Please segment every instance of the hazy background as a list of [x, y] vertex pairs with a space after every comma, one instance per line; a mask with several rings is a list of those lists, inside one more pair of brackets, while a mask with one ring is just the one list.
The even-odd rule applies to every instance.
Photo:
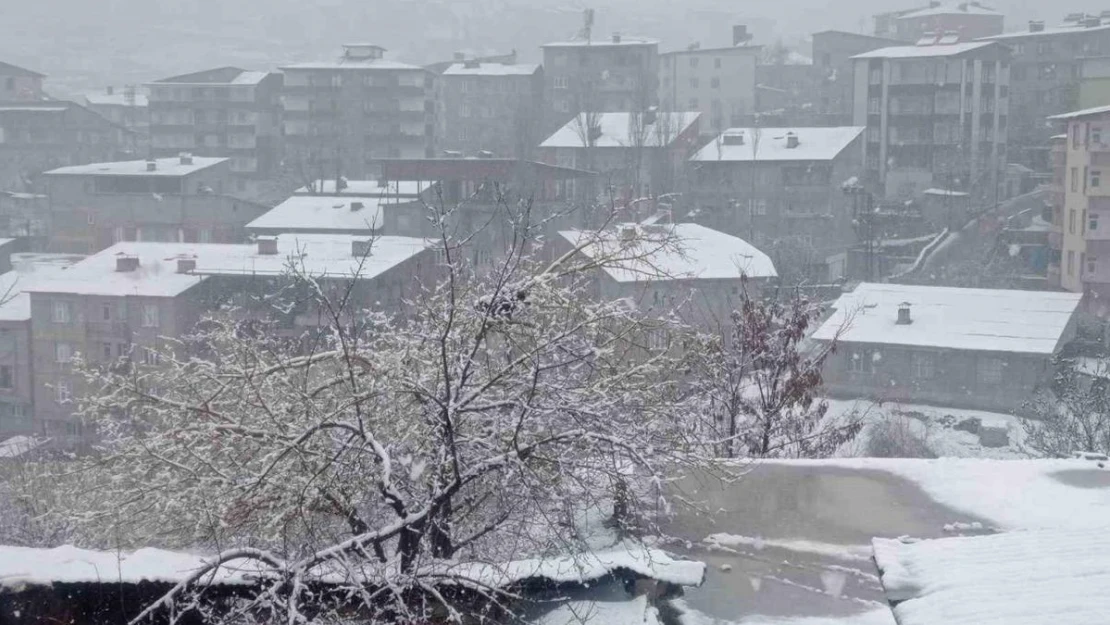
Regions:
[[[581, 11], [588, 6], [597, 10], [596, 36], [609, 37], [613, 31], [661, 38], [661, 51], [682, 48], [697, 40], [704, 46], [728, 45], [732, 23], [747, 23], [759, 43], [783, 42], [806, 50], [808, 33], [829, 29], [870, 32], [872, 13], [923, 5], [927, 0], [601, 0], [589, 3], [561, 0], [0, 0], [0, 59], [48, 74], [48, 91], [63, 98], [112, 84], [137, 83], [222, 65], [237, 65], [250, 69], [269, 69], [286, 62], [331, 58], [338, 54], [340, 43], [359, 40], [387, 46], [391, 58], [423, 64], [447, 58], [455, 51], [485, 52], [518, 50], [523, 60], [539, 60], [539, 44], [573, 36], [581, 26]], [[1007, 14], [1007, 31], [1024, 27], [1030, 18], [1057, 24], [1067, 12], [1110, 10], [1110, 0], [983, 0]]]

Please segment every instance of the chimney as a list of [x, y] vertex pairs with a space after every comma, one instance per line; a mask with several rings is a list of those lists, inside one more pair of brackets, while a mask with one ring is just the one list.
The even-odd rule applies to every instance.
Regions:
[[152, 172], [157, 170], [157, 163], [155, 159], [147, 159], [146, 164], [146, 171]]
[[138, 257], [133, 255], [129, 255], [122, 252], [116, 255], [116, 272], [129, 272], [137, 270], [141, 264]]
[[896, 324], [899, 325], [908, 325], [912, 324], [911, 311], [911, 304], [908, 302], [903, 302], [899, 305]]
[[1029, 21], [1029, 32], [1043, 32], [1045, 28], [1045, 24], [1044, 21]]
[[350, 202], [350, 212], [356, 212], [362, 210], [364, 207], [364, 203], [360, 201], [356, 202]]
[[193, 165], [193, 155], [187, 152], [183, 152], [179, 154], [180, 165]]
[[620, 240], [626, 242], [634, 241], [637, 237], [637, 229], [635, 225], [622, 225], [620, 228]]
[[726, 132], [722, 135], [722, 141], [723, 145], [744, 145], [745, 142], [744, 133], [741, 129], [740, 131]]
[[480, 62], [474, 58], [469, 60], [465, 60], [463, 64], [465, 68], [472, 69], [476, 69], [480, 67]]
[[257, 237], [257, 255], [275, 255], [278, 253], [277, 238], [275, 237]]
[[181, 274], [186, 274], [190, 273], [196, 269], [196, 257], [187, 257], [183, 256], [176, 259], [176, 273]]
[[369, 255], [372, 247], [372, 239], [368, 238], [356, 238], [352, 240], [352, 256], [358, 258], [362, 258]]
[[113, 95], [114, 93], [114, 87], [112, 86], [107, 86], [106, 90], [106, 94], [109, 95]]
[[614, 32], [612, 36], [612, 43], [617, 44], [621, 43], [621, 33], [619, 32]]
[[732, 27], [733, 31], [733, 46], [745, 45], [751, 41], [752, 35], [748, 33], [747, 25], [735, 25]]
[[792, 131], [786, 133], [786, 147], [789, 149], [796, 149], [799, 145], [799, 139], [796, 133]]
[[462, 52], [455, 52], [453, 55], [453, 60], [456, 62], [461, 62], [465, 61], [465, 54]]

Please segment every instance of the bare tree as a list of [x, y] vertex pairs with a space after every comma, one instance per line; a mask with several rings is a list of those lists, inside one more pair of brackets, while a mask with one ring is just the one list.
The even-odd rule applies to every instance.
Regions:
[[458, 620], [466, 607], [451, 589], [461, 583], [493, 605], [507, 599], [499, 590], [463, 580], [457, 562], [499, 562], [528, 555], [595, 548], [580, 519], [605, 510], [646, 519], [664, 495], [661, 486], [685, 466], [705, 466], [678, 391], [679, 356], [649, 340], [649, 334], [668, 331], [666, 319], [646, 320], [625, 302], [594, 302], [586, 293], [593, 272], [609, 263], [637, 263], [647, 245], [631, 240], [600, 257], [579, 254], [588, 241], [555, 256], [524, 228], [494, 271], [475, 272], [455, 253], [459, 247], [444, 227], [439, 247], [444, 278], [409, 301], [410, 318], [401, 321], [361, 309], [349, 289], [331, 297], [315, 275], [294, 276], [316, 292], [328, 322], [308, 340], [282, 338], [257, 321], [248, 326], [229, 318], [213, 318], [164, 356], [161, 365], [122, 371], [87, 368], [88, 381], [100, 390], [83, 400], [81, 410], [103, 436], [103, 450], [83, 467], [97, 485], [71, 493], [88, 543], [104, 546], [157, 544], [218, 551], [209, 564], [148, 608], [143, 617], [164, 610], [187, 614], [192, 583], [226, 562], [256, 568], [266, 584], [242, 609], [272, 621], [302, 622], [314, 600], [311, 586], [322, 579], [336, 580], [369, 622], [425, 622], [434, 611]]
[[1075, 452], [1087, 452], [1110, 454], [1110, 368], [1103, 360], [1091, 359], [1085, 368], [1080, 361], [1058, 358], [1054, 362], [1057, 372], [1052, 388], [1042, 391], [1026, 407], [1036, 418], [1023, 420], [1025, 437], [1024, 445], [1034, 452], [1049, 457], [1069, 457]]

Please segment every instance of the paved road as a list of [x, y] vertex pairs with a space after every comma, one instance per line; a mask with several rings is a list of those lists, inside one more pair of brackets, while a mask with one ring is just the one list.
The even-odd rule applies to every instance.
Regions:
[[[691, 478], [677, 486], [691, 499], [703, 503], [712, 514], [681, 513], [671, 524], [670, 532], [691, 542], [687, 554], [710, 564], [705, 585], [687, 592], [689, 606], [713, 618], [735, 621], [752, 616], [781, 617], [825, 616], [846, 618], [881, 607], [883, 599], [873, 563], [865, 556], [872, 536], [896, 537], [906, 535], [923, 538], [943, 536], [945, 523], [982, 521], [937, 504], [912, 483], [884, 472], [827, 467], [805, 467], [763, 463], [755, 466], [740, 481], [726, 485], [715, 479], [700, 480]], [[714, 532], [761, 538], [764, 542], [734, 545], [727, 550], [706, 548], [703, 539]], [[808, 541], [819, 545], [793, 544]]]

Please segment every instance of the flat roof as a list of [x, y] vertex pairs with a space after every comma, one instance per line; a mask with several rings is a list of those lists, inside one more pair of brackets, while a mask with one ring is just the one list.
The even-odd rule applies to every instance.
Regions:
[[917, 45], [893, 46], [866, 52], [850, 58], [857, 59], [887, 58], [891, 59], [937, 57], [942, 56], [954, 56], [988, 47], [994, 42], [979, 40], [981, 41], [964, 42], [949, 44]]
[[50, 112], [54, 113], [67, 111], [69, 107], [63, 106], [37, 106], [30, 104], [12, 104], [8, 105], [0, 105], [0, 112]]
[[992, 16], [1002, 17], [1002, 14], [991, 8], [972, 2], [962, 2], [956, 5], [949, 5], [931, 6], [901, 14], [895, 19], [910, 19], [946, 15], [969, 15]]
[[382, 229], [384, 217], [381, 199], [369, 197], [347, 197], [320, 195], [294, 195], [247, 224], [246, 229], [282, 230], [286, 232], [325, 231], [363, 233], [368, 233]]
[[252, 71], [229, 66], [185, 74], [158, 80], [154, 84], [203, 85], [256, 85], [270, 73], [262, 71]]
[[89, 175], [120, 176], [186, 176], [230, 160], [223, 157], [204, 157], [192, 156], [192, 164], [182, 164], [180, 157], [175, 157], [155, 159], [157, 168], [153, 171], [147, 171], [147, 160], [109, 162], [63, 167], [45, 172], [44, 175]]
[[14, 253], [11, 257], [12, 270], [0, 275], [0, 299], [4, 300], [0, 305], [0, 321], [15, 321], [31, 319], [30, 293], [26, 290], [35, 284], [59, 275], [62, 269], [82, 260], [86, 256], [73, 254], [25, 253]]
[[656, 114], [656, 121], [649, 124], [642, 121], [644, 113], [618, 112], [607, 112], [603, 113], [583, 113], [568, 122], [541, 143], [540, 147], [549, 148], [586, 148], [586, 128], [591, 123], [596, 123], [602, 133], [594, 142], [592, 147], [660, 147], [668, 145], [698, 120], [700, 112], [660, 112]]
[[426, 71], [422, 67], [397, 61], [378, 58], [354, 59], [345, 57], [336, 60], [328, 61], [316, 61], [297, 63], [282, 66], [278, 69], [285, 70], [340, 70], [344, 69], [359, 70], [413, 70]]
[[[1102, 106], [1094, 107], [1050, 116], [1046, 119], [1053, 120], [1070, 120], [1095, 115], [1110, 113], [1110, 105], [1104, 105]], [[1066, 135], [1059, 135], [1066, 138]]]
[[317, 180], [312, 183], [313, 191], [307, 185], [294, 191], [293, 195], [315, 195], [350, 196], [372, 198], [417, 198], [435, 184], [428, 181], [420, 181], [392, 180], [388, 181], [368, 180], [346, 180], [343, 188], [336, 192], [336, 182], [333, 178], [325, 180]]
[[[814, 333], [813, 339], [831, 340], [839, 334], [840, 343], [857, 343], [1049, 355], [1055, 352], [1066, 329], [1079, 305], [1082, 295], [1075, 293], [861, 283], [853, 292], [844, 294], [833, 304], [834, 312]], [[898, 309], [903, 302], [910, 305], [912, 323], [904, 326], [896, 323]]]
[[89, 93], [84, 96], [87, 103], [93, 106], [112, 106], [135, 107], [147, 107], [149, 103], [147, 94], [136, 93], [129, 96], [124, 93]]
[[605, 47], [628, 46], [657, 45], [661, 42], [656, 39], [640, 37], [631, 37], [622, 35], [619, 42], [613, 41], [612, 37], [587, 40], [578, 40], [560, 41], [544, 44], [540, 47]]
[[[432, 244], [425, 239], [391, 236], [373, 236], [372, 254], [364, 260], [353, 254], [353, 242], [372, 237], [340, 234], [283, 234], [276, 236], [278, 254], [259, 254], [257, 243], [233, 244], [213, 244], [146, 242], [121, 242], [86, 258], [41, 281], [37, 281], [24, 290], [31, 293], [56, 293], [80, 295], [175, 297], [213, 275], [240, 276], [273, 276], [285, 274], [292, 262], [309, 274], [319, 277], [350, 278], [361, 268], [360, 279], [371, 279], [428, 248]], [[123, 272], [116, 270], [117, 256], [136, 256], [139, 260], [139, 269]], [[190, 258], [196, 261], [196, 270], [186, 274], [176, 272], [177, 258]]]
[[1055, 27], [1037, 31], [1018, 31], [980, 38], [979, 41], [1001, 41], [1034, 37], [1063, 36], [1104, 31], [1110, 28], [1110, 24], [1103, 24], [1098, 26], [1087, 27], [1080, 25], [1072, 25]]
[[455, 63], [442, 72], [443, 76], [530, 76], [536, 73], [540, 66], [536, 64], [513, 64], [491, 63], [479, 63], [474, 66], [469, 66], [465, 63]]
[[[602, 232], [573, 230], [559, 232], [560, 236], [575, 246], [582, 246], [581, 253], [593, 259], [605, 257], [629, 258], [604, 267], [604, 271], [615, 281], [624, 283], [671, 280], [762, 278], [776, 277], [777, 273], [771, 258], [745, 240], [693, 223], [648, 226], [628, 224]], [[636, 228], [637, 239], [632, 246], [621, 238], [624, 228]], [[677, 245], [669, 245], [671, 236]], [[643, 258], [632, 258], [642, 254]]]
[[[703, 147], [691, 157], [691, 161], [708, 162], [831, 161], [833, 160], [864, 132], [865, 128], [857, 126], [838, 127], [797, 127], [731, 128]], [[744, 144], [725, 144], [726, 136], [744, 135]], [[793, 148], [787, 147], [786, 135], [792, 131], [798, 138], [798, 145]], [[759, 135], [758, 146], [753, 150], [755, 133]]]
[[[1047, 623], [1102, 623], [1110, 611], [1110, 595], [1104, 591], [1110, 584], [1110, 535], [1104, 527], [1091, 529], [1046, 529], [1006, 532], [994, 535], [946, 538], [907, 543], [897, 539], [875, 538], [872, 543], [882, 586], [899, 625], [1041, 625]], [[1061, 505], [1046, 500], [1044, 506]]]

